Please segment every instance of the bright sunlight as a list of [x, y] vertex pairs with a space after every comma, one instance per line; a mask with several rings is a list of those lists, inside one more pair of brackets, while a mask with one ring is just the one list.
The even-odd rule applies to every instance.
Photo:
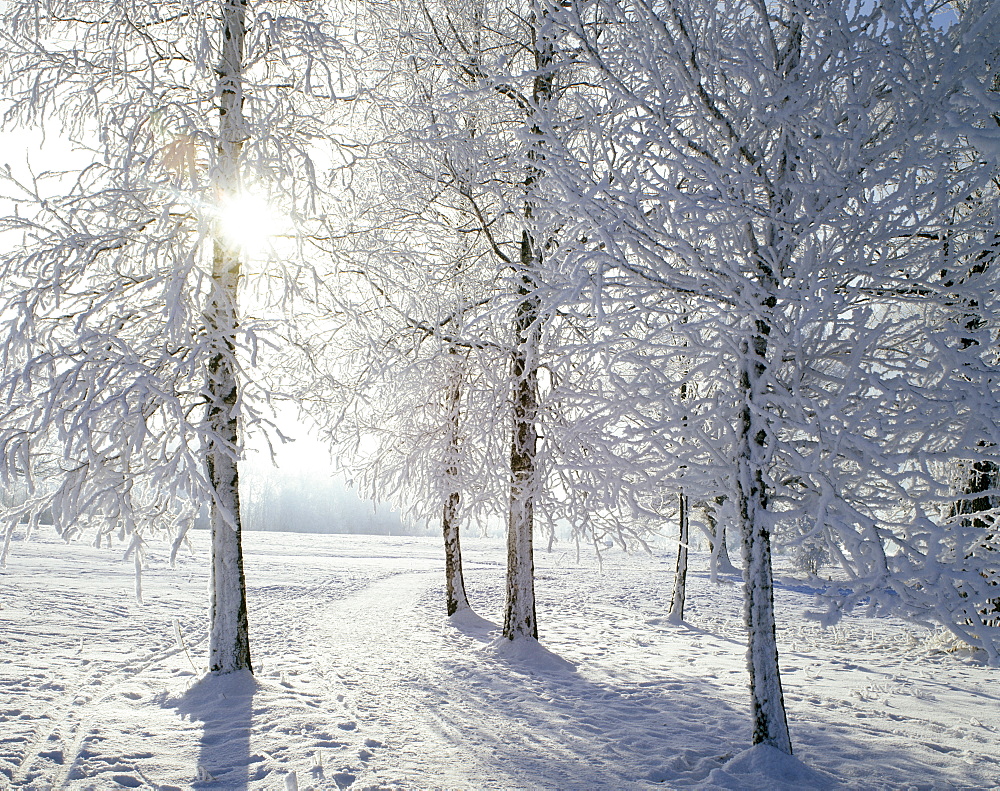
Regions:
[[251, 193], [241, 193], [225, 200], [220, 209], [219, 219], [221, 236], [226, 243], [239, 250], [251, 259], [265, 257], [271, 246], [273, 237], [280, 231], [280, 222], [278, 214], [264, 197]]

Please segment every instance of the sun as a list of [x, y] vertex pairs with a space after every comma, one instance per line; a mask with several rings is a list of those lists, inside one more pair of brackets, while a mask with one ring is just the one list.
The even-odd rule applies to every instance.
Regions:
[[223, 243], [252, 259], [266, 257], [271, 250], [273, 237], [279, 232], [279, 221], [278, 214], [268, 201], [260, 195], [246, 192], [225, 198], [220, 207], [218, 218], [220, 235]]

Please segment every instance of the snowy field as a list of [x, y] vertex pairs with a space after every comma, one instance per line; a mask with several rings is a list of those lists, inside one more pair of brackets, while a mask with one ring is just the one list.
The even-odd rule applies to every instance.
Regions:
[[132, 570], [116, 552], [63, 544], [46, 536], [15, 542], [0, 587], [0, 788], [35, 789], [493, 789], [921, 789], [1000, 788], [1000, 689], [995, 673], [926, 632], [893, 620], [855, 617], [826, 632], [801, 616], [814, 602], [806, 587], [781, 583], [776, 598], [781, 627], [779, 643], [795, 760], [761, 747], [751, 751], [738, 584], [711, 584], [696, 559], [685, 626], [666, 622], [673, 557], [607, 554], [603, 565], [561, 550], [537, 553], [539, 616], [544, 651], [499, 649], [493, 640], [502, 603], [503, 547], [496, 542], [466, 542], [466, 580], [481, 616], [450, 622], [442, 613], [443, 554], [435, 539], [249, 533], [245, 540], [255, 678], [242, 675], [200, 680], [206, 655], [207, 535], [195, 535], [195, 550], [171, 569], [155, 550], [143, 581], [144, 606], [135, 603]]

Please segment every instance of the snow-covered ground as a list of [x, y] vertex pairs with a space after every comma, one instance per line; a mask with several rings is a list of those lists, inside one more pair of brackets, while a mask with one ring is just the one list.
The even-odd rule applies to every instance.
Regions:
[[0, 576], [0, 788], [37, 789], [431, 789], [810, 789], [1000, 789], [1000, 689], [995, 672], [962, 653], [944, 653], [925, 632], [894, 620], [853, 617], [835, 629], [823, 630], [801, 616], [814, 603], [806, 586], [780, 583], [776, 593], [785, 695], [796, 756], [793, 760], [762, 747], [751, 750], [738, 583], [711, 584], [695, 558], [686, 625], [667, 623], [672, 557], [607, 553], [603, 565], [561, 550], [537, 553], [539, 613], [543, 650], [494, 643], [502, 602], [503, 548], [498, 542], [466, 541], [466, 580], [480, 616], [449, 621], [442, 612], [442, 552], [434, 539], [254, 533], [245, 536], [255, 674], [205, 679], [207, 536], [198, 533], [194, 550], [171, 569], [155, 551], [143, 580], [144, 606], [135, 603], [132, 570], [115, 552], [61, 544], [52, 536], [14, 542], [7, 569]]

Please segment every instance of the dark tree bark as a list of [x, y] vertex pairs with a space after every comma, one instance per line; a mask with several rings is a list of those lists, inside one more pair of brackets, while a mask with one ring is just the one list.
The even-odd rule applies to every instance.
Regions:
[[995, 522], [992, 512], [995, 508], [1000, 507], [1000, 498], [997, 493], [1000, 482], [1000, 469], [996, 463], [988, 459], [979, 459], [972, 463], [967, 473], [961, 493], [962, 497], [953, 504], [951, 512], [952, 516], [961, 516], [968, 520], [972, 526], [992, 530]]

